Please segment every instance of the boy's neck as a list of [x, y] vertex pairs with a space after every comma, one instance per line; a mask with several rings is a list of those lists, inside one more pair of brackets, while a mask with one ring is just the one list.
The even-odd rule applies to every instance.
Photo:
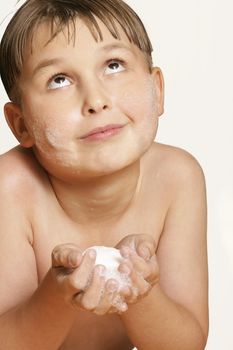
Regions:
[[71, 185], [60, 181], [56, 178], [50, 177], [50, 180], [57, 198], [62, 208], [71, 219], [79, 224], [89, 226], [90, 222], [101, 223], [112, 222], [120, 218], [128, 209], [132, 207], [140, 187], [141, 178], [140, 169], [140, 161], [139, 161], [123, 169], [116, 173], [83, 181], [75, 185]]

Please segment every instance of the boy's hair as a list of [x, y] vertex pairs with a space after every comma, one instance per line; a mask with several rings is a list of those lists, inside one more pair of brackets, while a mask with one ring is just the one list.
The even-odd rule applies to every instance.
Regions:
[[33, 35], [41, 24], [47, 22], [51, 24], [51, 31], [48, 43], [60, 32], [68, 26], [68, 39], [73, 38], [74, 30], [70, 35], [70, 24], [75, 28], [75, 23], [76, 17], [84, 20], [89, 29], [96, 41], [102, 41], [102, 33], [95, 18], [99, 18], [106, 26], [114, 38], [120, 39], [120, 35], [116, 25], [119, 24], [128, 38], [130, 42], [134, 43], [145, 55], [150, 70], [152, 66], [152, 45], [142, 22], [135, 12], [125, 3], [121, 0], [27, 0], [15, 14], [8, 25], [2, 39], [0, 46], [0, 73], [3, 84], [9, 97], [13, 102], [20, 103], [20, 92], [16, 82], [20, 77], [24, 60], [25, 51], [29, 43], [32, 51]]

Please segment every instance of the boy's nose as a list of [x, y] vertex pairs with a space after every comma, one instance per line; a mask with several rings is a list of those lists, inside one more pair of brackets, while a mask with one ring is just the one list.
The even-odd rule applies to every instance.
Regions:
[[85, 95], [84, 99], [82, 112], [84, 116], [89, 116], [96, 115], [104, 110], [111, 109], [111, 101], [107, 93], [101, 85], [102, 84], [88, 84], [87, 88], [85, 90]]

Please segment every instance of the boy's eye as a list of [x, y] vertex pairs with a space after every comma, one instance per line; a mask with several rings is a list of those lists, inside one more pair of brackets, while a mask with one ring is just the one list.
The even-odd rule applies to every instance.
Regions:
[[57, 75], [55, 76], [51, 79], [50, 80], [48, 86], [49, 89], [56, 89], [61, 88], [67, 86], [69, 86], [71, 83], [69, 79], [64, 75], [60, 74], [62, 75]]
[[111, 60], [113, 61], [109, 62], [105, 71], [105, 72], [107, 75], [110, 74], [118, 73], [125, 70], [125, 68], [123, 64], [123, 63], [118, 60]]

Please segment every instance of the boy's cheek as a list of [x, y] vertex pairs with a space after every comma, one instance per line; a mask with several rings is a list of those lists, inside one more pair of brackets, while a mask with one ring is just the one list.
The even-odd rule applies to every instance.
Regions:
[[71, 131], [74, 131], [80, 118], [79, 113], [75, 110], [69, 110], [64, 106], [59, 105], [53, 106], [51, 103], [49, 106], [43, 102], [34, 100], [33, 101], [25, 99], [22, 108], [22, 112], [29, 131], [34, 136], [36, 141], [39, 141], [43, 139], [48, 139], [48, 140], [56, 138], [62, 138], [62, 135], [71, 135]]
[[156, 91], [153, 82], [153, 78], [148, 78], [143, 81], [142, 80], [129, 88], [122, 89], [123, 92], [118, 96], [117, 102], [118, 106], [132, 121], [145, 123], [150, 122], [152, 117], [157, 117], [156, 98]]
[[61, 143], [62, 141], [61, 133], [57, 125], [52, 122], [51, 118], [43, 118], [42, 116], [43, 112], [39, 113], [35, 113], [32, 109], [25, 111], [25, 121], [27, 125], [27, 130], [34, 142], [34, 146], [35, 146], [42, 151], [45, 152], [52, 148], [57, 144]]

